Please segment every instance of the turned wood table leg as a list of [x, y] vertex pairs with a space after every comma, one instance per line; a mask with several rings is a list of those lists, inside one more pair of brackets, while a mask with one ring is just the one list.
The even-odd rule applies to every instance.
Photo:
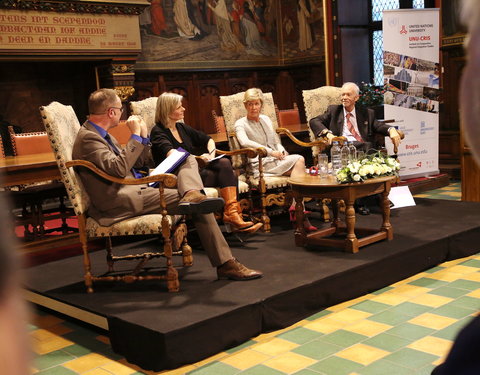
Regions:
[[304, 212], [303, 197], [297, 194], [294, 194], [295, 204], [295, 242], [297, 246], [304, 246], [306, 243], [306, 233], [304, 225], [303, 226], [304, 220]]
[[385, 188], [382, 194], [381, 204], [382, 208], [382, 214], [383, 220], [381, 230], [386, 232], [387, 234], [387, 239], [392, 241], [393, 237], [393, 228], [390, 222], [390, 203], [388, 197], [390, 190], [391, 186], [389, 182], [388, 182], [386, 183], [385, 184]]
[[346, 251], [354, 253], [358, 252], [358, 240], [355, 234], [355, 221], [356, 221], [354, 205], [354, 199], [347, 199], [349, 200], [344, 200], [346, 205], [345, 217], [347, 234], [346, 235]]

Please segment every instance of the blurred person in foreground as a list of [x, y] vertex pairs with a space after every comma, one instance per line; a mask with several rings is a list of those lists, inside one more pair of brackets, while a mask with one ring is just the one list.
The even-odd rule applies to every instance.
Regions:
[[[459, 100], [461, 121], [465, 137], [478, 165], [480, 165], [480, 129], [479, 125], [480, 119], [480, 107], [479, 103], [480, 87], [480, 78], [478, 73], [480, 69], [480, 0], [463, 0], [462, 5], [462, 19], [468, 29], [468, 37], [466, 42], [467, 58], [467, 63], [463, 71], [460, 88], [460, 96]], [[432, 375], [480, 375], [480, 358], [479, 354], [480, 342], [480, 317], [478, 313], [458, 334], [445, 362], [433, 369]]]
[[29, 316], [26, 304], [22, 296], [20, 285], [20, 278], [17, 254], [13, 245], [13, 240], [12, 236], [13, 230], [6, 216], [9, 212], [4, 201], [3, 196], [0, 196], [0, 311], [0, 373], [7, 375], [27, 375], [31, 373], [30, 367], [32, 358], [30, 344], [27, 327]]

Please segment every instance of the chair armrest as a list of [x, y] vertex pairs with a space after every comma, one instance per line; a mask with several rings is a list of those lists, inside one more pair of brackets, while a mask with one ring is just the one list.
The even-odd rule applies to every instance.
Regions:
[[276, 131], [279, 134], [284, 134], [288, 136], [294, 143], [303, 147], [309, 147], [318, 146], [322, 151], [327, 145], [328, 147], [328, 143], [326, 140], [320, 139], [315, 141], [309, 142], [305, 142], [301, 141], [292, 134], [291, 131], [285, 128], [277, 128]]
[[[227, 151], [216, 149], [215, 152], [216, 155], [228, 155], [226, 156], [240, 155], [245, 154], [248, 158], [253, 158], [260, 155], [261, 156], [266, 156], [266, 150], [263, 148], [254, 149], [252, 148], [244, 148], [235, 150], [229, 151]], [[204, 168], [208, 163], [200, 156], [195, 156], [197, 162], [201, 168]]]
[[85, 167], [93, 171], [93, 172], [109, 181], [125, 185], [137, 185], [146, 184], [154, 182], [158, 182], [167, 187], [172, 188], [176, 187], [177, 181], [177, 176], [173, 174], [168, 173], [164, 174], [160, 174], [153, 176], [149, 176], [137, 179], [133, 178], [119, 178], [111, 176], [104, 172], [98, 168], [92, 163], [88, 161], [82, 160], [73, 160], [65, 163], [66, 167], [70, 167], [81, 166]]

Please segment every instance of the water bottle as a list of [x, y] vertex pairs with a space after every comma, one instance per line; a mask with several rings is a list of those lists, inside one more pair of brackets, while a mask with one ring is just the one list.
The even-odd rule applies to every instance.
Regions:
[[338, 170], [342, 168], [341, 151], [338, 141], [333, 141], [333, 143], [330, 152], [332, 167], [334, 174]]
[[345, 167], [349, 162], [350, 156], [350, 152], [348, 144], [348, 142], [344, 142], [344, 143], [340, 150], [341, 156], [342, 167]]
[[355, 146], [351, 140], [350, 142], [348, 142], [349, 153], [349, 157], [350, 161], [352, 161], [356, 160], [357, 156], [357, 151]]

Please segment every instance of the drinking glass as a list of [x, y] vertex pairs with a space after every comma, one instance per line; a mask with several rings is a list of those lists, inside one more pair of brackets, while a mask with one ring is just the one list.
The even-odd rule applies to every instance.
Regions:
[[319, 174], [321, 177], [325, 176], [328, 172], [328, 155], [324, 154], [319, 154], [318, 157], [318, 168]]

